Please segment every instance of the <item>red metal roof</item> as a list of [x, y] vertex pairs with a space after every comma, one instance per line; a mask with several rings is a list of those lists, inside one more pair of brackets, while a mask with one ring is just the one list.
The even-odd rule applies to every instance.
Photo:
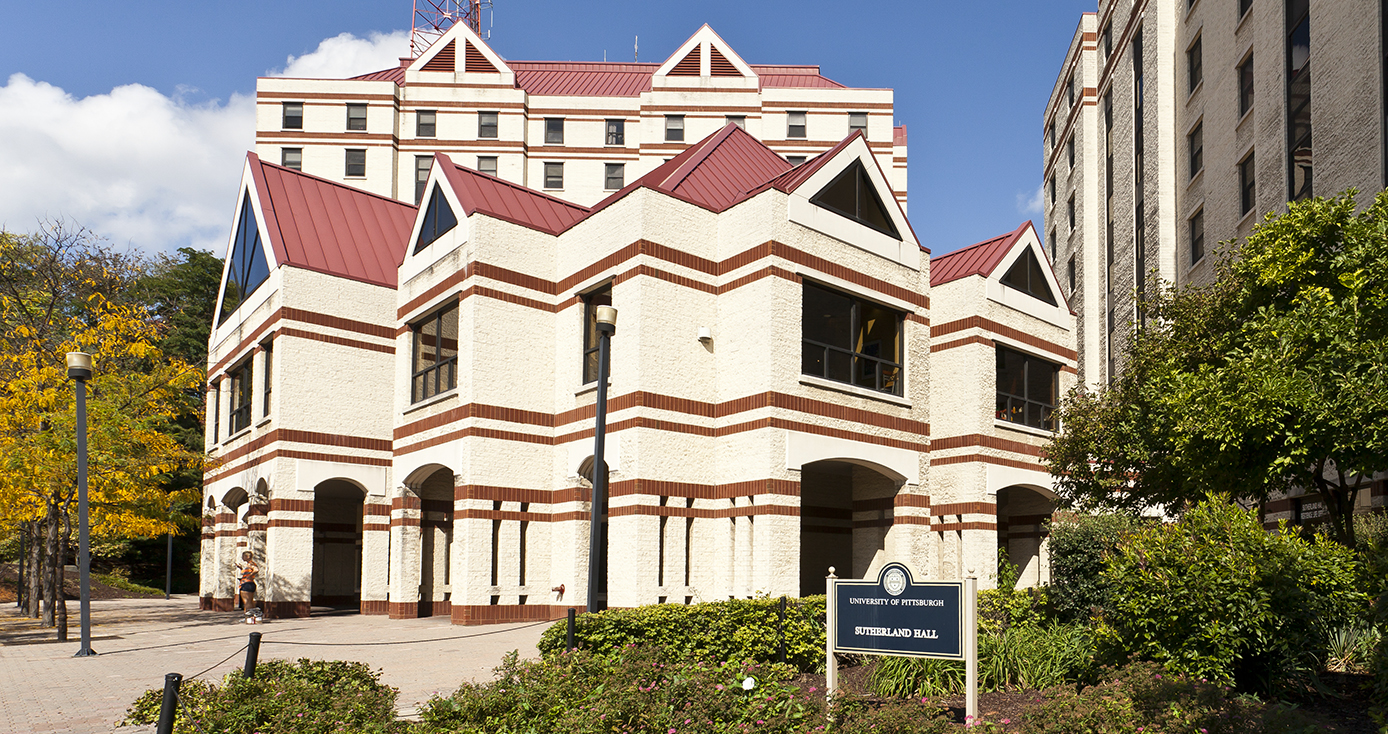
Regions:
[[734, 123], [728, 123], [718, 132], [694, 145], [640, 179], [639, 184], [673, 195], [714, 211], [722, 211], [746, 198], [748, 193], [761, 187], [768, 181], [791, 169], [791, 164]]
[[1026, 231], [1033, 226], [1029, 219], [1011, 233], [990, 239], [932, 259], [930, 269], [932, 288], [961, 278], [973, 275], [990, 276], [1014, 245]]
[[[635, 97], [652, 89], [651, 80], [660, 63], [594, 62], [506, 61], [507, 65], [515, 72], [515, 86], [533, 95]], [[759, 76], [762, 88], [846, 88], [840, 84], [820, 75], [819, 66], [750, 65]], [[375, 81], [391, 81], [403, 87], [405, 81], [405, 68], [411, 60], [403, 60], [401, 66], [352, 77], [352, 80]]]
[[248, 161], [259, 195], [259, 203], [273, 251], [279, 263], [392, 288], [397, 287], [397, 271], [416, 217], [417, 207], [340, 184], [262, 161], [253, 153], [248, 153]]
[[479, 212], [495, 218], [551, 234], [558, 234], [589, 214], [589, 209], [453, 163], [446, 154], [436, 153], [445, 175], [463, 207], [466, 216]]
[[903, 124], [893, 128], [893, 145], [907, 145], [907, 126]]

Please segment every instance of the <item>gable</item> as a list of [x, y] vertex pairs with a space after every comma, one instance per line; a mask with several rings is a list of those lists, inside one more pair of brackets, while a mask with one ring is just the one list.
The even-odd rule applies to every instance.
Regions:
[[414, 255], [418, 253], [445, 233], [457, 226], [458, 219], [439, 186], [435, 183], [428, 203], [424, 209], [422, 222], [414, 250]]
[[269, 269], [249, 188], [245, 188], [243, 195], [236, 231], [227, 258], [225, 280], [218, 306], [218, 326], [224, 323], [237, 308], [268, 279]]
[[861, 161], [855, 160], [839, 173], [829, 184], [825, 186], [810, 199], [811, 203], [851, 219], [898, 240], [903, 239]]
[[423, 80], [416, 74], [429, 73], [463, 74], [470, 73], [503, 74], [502, 84], [513, 84], [512, 71], [502, 58], [489, 48], [466, 23], [455, 23], [416, 58], [409, 62], [405, 69], [404, 78], [397, 83], [407, 83]]
[[1032, 249], [1027, 247], [1000, 280], [1003, 285], [1026, 294], [1053, 306], [1057, 305], [1056, 297], [1052, 291], [1047, 277]]
[[450, 40], [419, 68], [423, 71], [438, 72], [446, 72], [451, 73], [455, 71], [456, 63], [455, 40]]
[[676, 50], [655, 72], [655, 78], [668, 77], [699, 77], [735, 80], [744, 84], [757, 81], [757, 73], [706, 24]]

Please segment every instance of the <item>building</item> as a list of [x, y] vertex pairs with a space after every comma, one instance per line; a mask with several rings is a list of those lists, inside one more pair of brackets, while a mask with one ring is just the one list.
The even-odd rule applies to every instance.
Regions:
[[270, 616], [305, 615], [313, 605], [344, 605], [397, 618], [447, 614], [458, 623], [550, 618], [584, 605], [596, 378], [592, 355], [595, 306], [617, 306], [608, 420], [607, 603], [616, 607], [822, 591], [827, 568], [858, 578], [902, 559], [921, 577], [991, 576], [1001, 543], [1032, 584], [1047, 579], [1040, 525], [1050, 511], [1050, 478], [1038, 460], [1056, 398], [1075, 378], [1072, 318], [1031, 225], [931, 262], [860, 131], [798, 167], [732, 122], [589, 208], [460, 165], [445, 153], [433, 155], [421, 208], [248, 157], [209, 360], [208, 447], [219, 464], [207, 472], [202, 595], [204, 608], [231, 607], [234, 558], [243, 546], [262, 559], [265, 607]]
[[824, 77], [817, 66], [748, 64], [706, 24], [661, 63], [507, 61], [492, 50], [466, 23], [457, 23], [415, 59], [402, 59], [399, 67], [344, 80], [261, 78], [257, 84], [256, 152], [262, 159], [404, 201], [419, 202], [434, 152], [444, 152], [458, 163], [588, 207], [656, 168], [692, 143], [734, 122], [794, 164], [825, 151], [853, 132], [861, 131], [903, 209], [907, 198], [906, 127], [895, 125], [892, 89], [852, 89]]
[[1045, 228], [1049, 252], [1078, 319], [1080, 379], [1087, 385], [1102, 385], [1123, 365], [1115, 363], [1132, 325], [1139, 317], [1133, 299], [1156, 279], [1175, 284], [1210, 282], [1220, 242], [1246, 237], [1265, 213], [1286, 210], [1286, 202], [1316, 195], [1334, 195], [1350, 188], [1376, 193], [1388, 180], [1385, 138], [1385, 4], [1344, 0], [1101, 0], [1097, 13], [1082, 14], [1046, 109], [1043, 123]]

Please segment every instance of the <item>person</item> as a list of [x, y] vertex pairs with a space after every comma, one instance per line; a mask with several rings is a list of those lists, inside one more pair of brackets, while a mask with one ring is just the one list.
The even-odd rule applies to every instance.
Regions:
[[240, 575], [239, 597], [241, 602], [241, 606], [248, 614], [255, 604], [256, 581], [258, 576], [258, 569], [249, 550], [242, 553], [243, 564]]

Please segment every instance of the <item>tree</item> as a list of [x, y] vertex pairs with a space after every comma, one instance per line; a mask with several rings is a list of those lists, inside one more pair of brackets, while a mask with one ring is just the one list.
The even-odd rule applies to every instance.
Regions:
[[1141, 305], [1146, 316], [1122, 350], [1124, 372], [1098, 392], [1073, 391], [1058, 411], [1062, 429], [1048, 449], [1047, 460], [1063, 502], [1073, 507], [1131, 509], [1156, 505], [1178, 510], [1212, 492], [1224, 492], [1247, 501], [1262, 501], [1297, 486], [1321, 494], [1333, 536], [1346, 546], [1354, 543], [1353, 509], [1358, 495], [1375, 472], [1388, 470], [1388, 292], [1388, 191], [1378, 195], [1372, 205], [1357, 215], [1353, 190], [1339, 197], [1294, 203], [1283, 216], [1267, 215], [1234, 258], [1230, 242], [1211, 286], [1151, 287], [1152, 297]]

